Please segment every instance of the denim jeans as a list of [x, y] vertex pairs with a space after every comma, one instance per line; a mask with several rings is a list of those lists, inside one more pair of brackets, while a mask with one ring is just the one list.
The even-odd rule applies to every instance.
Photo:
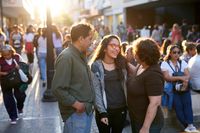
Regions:
[[173, 92], [174, 94], [173, 89], [173, 84], [169, 82], [166, 82], [164, 86], [164, 92], [162, 96], [162, 106], [167, 107], [169, 108], [167, 109], [172, 109], [173, 103]]
[[[44, 82], [46, 79], [46, 55], [47, 57], [46, 53], [38, 53], [39, 66], [41, 75], [41, 78]], [[53, 64], [52, 63], [52, 65], [53, 65]]]
[[92, 113], [88, 115], [84, 112], [85, 113], [79, 113], [81, 114], [75, 113], [74, 113], [65, 121], [64, 125], [64, 129], [63, 133], [90, 133], [92, 120], [93, 116], [93, 113]]
[[183, 126], [187, 127], [188, 124], [193, 124], [193, 113], [192, 109], [191, 96], [190, 91], [185, 91], [187, 92], [177, 93], [175, 91], [174, 96], [174, 106], [176, 114], [178, 119], [183, 125]]

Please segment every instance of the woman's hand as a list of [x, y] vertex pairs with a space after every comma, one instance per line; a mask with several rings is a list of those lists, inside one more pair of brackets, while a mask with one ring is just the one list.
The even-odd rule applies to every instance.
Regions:
[[8, 72], [1, 72], [1, 75], [5, 76], [6, 74], [7, 76]]
[[101, 122], [107, 125], [109, 125], [108, 120], [108, 118], [101, 118]]

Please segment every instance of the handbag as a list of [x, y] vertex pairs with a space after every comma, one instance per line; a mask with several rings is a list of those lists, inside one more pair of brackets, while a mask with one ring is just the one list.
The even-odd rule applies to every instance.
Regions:
[[2, 81], [5, 82], [7, 87], [12, 88], [19, 86], [20, 86], [21, 82], [21, 79], [17, 68], [13, 68], [12, 70], [8, 72], [8, 74], [2, 77]]

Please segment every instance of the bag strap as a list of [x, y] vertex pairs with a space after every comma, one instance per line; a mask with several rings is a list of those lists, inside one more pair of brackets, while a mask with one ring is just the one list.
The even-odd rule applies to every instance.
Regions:
[[[168, 65], [169, 65], [173, 72], [176, 72], [171, 65], [168, 59], [167, 61]], [[182, 63], [181, 59], [179, 62], [180, 66], [180, 69], [178, 66], [178, 71], [181, 71]]]

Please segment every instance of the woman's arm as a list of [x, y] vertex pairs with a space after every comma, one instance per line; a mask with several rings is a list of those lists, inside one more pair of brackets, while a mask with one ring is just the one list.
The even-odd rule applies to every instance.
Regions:
[[161, 104], [161, 96], [150, 96], [148, 97], [150, 102], [148, 106], [144, 122], [142, 128], [140, 129], [140, 133], [149, 133], [150, 125], [151, 127], [152, 122], [154, 119], [156, 115], [158, 106]]
[[172, 82], [180, 80], [184, 81], [182, 82], [188, 81], [189, 77], [189, 72], [190, 71], [186, 70], [185, 69], [184, 76], [173, 76], [169, 75], [169, 72], [167, 71], [162, 71], [163, 75], [164, 75], [164, 79], [167, 81]]

